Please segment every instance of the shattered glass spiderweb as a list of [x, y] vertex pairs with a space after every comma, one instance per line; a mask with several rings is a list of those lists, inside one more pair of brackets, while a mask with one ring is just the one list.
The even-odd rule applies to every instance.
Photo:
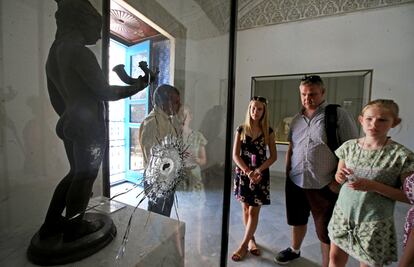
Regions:
[[[144, 179], [141, 185], [145, 184], [144, 195], [143, 195], [131, 214], [126, 228], [120, 248], [116, 257], [116, 259], [120, 259], [125, 254], [126, 246], [131, 228], [131, 223], [135, 212], [139, 205], [146, 199], [152, 202], [157, 202], [157, 200], [171, 194], [175, 194], [175, 190], [178, 184], [185, 179], [189, 169], [194, 168], [194, 162], [190, 160], [187, 152], [188, 146], [183, 140], [181, 133], [178, 137], [172, 135], [168, 135], [151, 148], [151, 156], [148, 164], [144, 172]], [[137, 198], [141, 195], [140, 193]]]
[[184, 144], [182, 138], [178, 138], [169, 134], [162, 140], [161, 144], [153, 146], [151, 150], [151, 157], [148, 166], [145, 171], [144, 176], [144, 182], [146, 185], [145, 193], [148, 201], [156, 202], [158, 198], [164, 197], [174, 192], [176, 187], [185, 177], [186, 163], [186, 150], [187, 148]]

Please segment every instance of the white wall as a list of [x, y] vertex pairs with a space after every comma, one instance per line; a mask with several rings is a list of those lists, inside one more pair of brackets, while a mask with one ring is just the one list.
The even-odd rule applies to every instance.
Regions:
[[[411, 116], [414, 110], [412, 103], [414, 96], [414, 4], [407, 4], [398, 6], [359, 12], [343, 15], [257, 28], [238, 32], [237, 47], [236, 93], [235, 124], [242, 121], [250, 94], [251, 76], [304, 73], [366, 69], [374, 69], [371, 99], [382, 98], [392, 98], [400, 105], [400, 115], [403, 120], [402, 125], [399, 130], [393, 130], [391, 135], [396, 140], [414, 151], [414, 116]], [[273, 171], [284, 171], [284, 153], [279, 153], [277, 163], [272, 167]], [[284, 146], [277, 146], [280, 151], [285, 150]]]
[[213, 105], [219, 104], [220, 94], [220, 83], [223, 79], [227, 79], [228, 65], [228, 34], [221, 34], [210, 19], [195, 1], [191, 0], [172, 1], [168, 0], [158, 0], [158, 2], [185, 27], [187, 35], [186, 43], [185, 66], [185, 96], [184, 94], [185, 103], [191, 107], [194, 114], [193, 123], [193, 128], [198, 129], [203, 118], [207, 110]]
[[[166, 0], [157, 1], [186, 28], [186, 38], [185, 43], [186, 47], [185, 56], [185, 89], [183, 97], [184, 103], [190, 107], [193, 113], [193, 118], [191, 127], [196, 130], [202, 129], [204, 134], [208, 141], [207, 149], [207, 164], [202, 168], [207, 168], [216, 164], [224, 164], [225, 144], [225, 133], [226, 105], [223, 96], [227, 97], [229, 35], [220, 33], [220, 32], [211, 20], [195, 1], [191, 0], [172, 1]], [[214, 116], [208, 117], [213, 113], [207, 113], [217, 106], [222, 105], [224, 111], [212, 114], [221, 115], [217, 120]]]

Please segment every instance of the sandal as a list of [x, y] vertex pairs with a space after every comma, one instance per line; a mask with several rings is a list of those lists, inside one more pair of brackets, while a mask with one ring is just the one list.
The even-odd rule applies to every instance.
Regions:
[[249, 246], [251, 244], [250, 243], [253, 243], [253, 245], [249, 247], [249, 251], [252, 255], [256, 256], [260, 256], [261, 254], [261, 252], [259, 248], [258, 248], [254, 237], [252, 237], [252, 238], [249, 242]]
[[248, 249], [240, 247], [239, 249], [232, 254], [231, 259], [236, 262], [241, 261], [242, 261], [247, 254], [248, 250]]

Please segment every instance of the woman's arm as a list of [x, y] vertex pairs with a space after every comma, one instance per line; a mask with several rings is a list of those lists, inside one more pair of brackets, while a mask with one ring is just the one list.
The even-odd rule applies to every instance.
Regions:
[[243, 172], [247, 174], [251, 171], [247, 164], [244, 162], [240, 155], [241, 143], [240, 137], [240, 133], [237, 131], [234, 138], [233, 151], [232, 156], [233, 160], [236, 164]]
[[256, 168], [255, 172], [259, 172], [260, 173], [271, 166], [277, 159], [277, 154], [275, 142], [275, 135], [273, 131], [269, 136], [269, 141], [268, 145], [269, 149], [269, 158], [265, 161], [257, 168]]

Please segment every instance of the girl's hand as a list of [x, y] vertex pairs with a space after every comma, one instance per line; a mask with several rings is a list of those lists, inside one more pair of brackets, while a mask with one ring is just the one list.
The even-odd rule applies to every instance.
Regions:
[[184, 157], [188, 158], [187, 159], [187, 165], [191, 168], [195, 168], [198, 164], [197, 159], [192, 153], [187, 151], [187, 152], [184, 153]]
[[261, 181], [262, 177], [260, 173], [261, 172], [254, 171], [252, 172], [251, 172], [249, 176], [248, 176], [252, 183], [255, 184], [259, 183]]
[[349, 183], [348, 182], [348, 187], [354, 190], [361, 191], [365, 192], [372, 191], [372, 187], [374, 182], [368, 179], [364, 178], [359, 178]]
[[347, 167], [343, 167], [339, 169], [338, 169], [335, 175], [335, 180], [340, 184], [344, 184], [347, 180], [347, 176], [352, 175], [353, 173], [352, 169], [346, 168]]

